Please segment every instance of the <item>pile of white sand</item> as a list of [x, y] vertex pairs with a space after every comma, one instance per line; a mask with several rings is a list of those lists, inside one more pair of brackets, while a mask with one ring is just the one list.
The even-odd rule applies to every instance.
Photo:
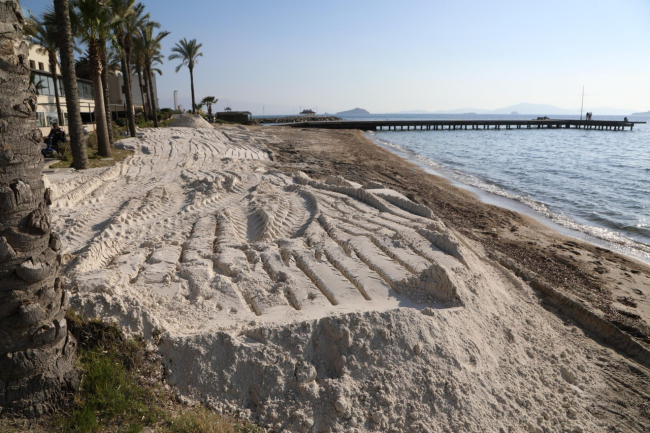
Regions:
[[72, 304], [84, 314], [118, 322], [127, 332], [140, 333], [158, 344], [168, 371], [168, 380], [187, 398], [203, 401], [221, 412], [241, 413], [275, 431], [501, 431], [594, 431], [599, 429], [587, 408], [594, 403], [601, 380], [583, 353], [565, 338], [566, 332], [555, 316], [540, 308], [528, 287], [469, 242], [448, 230], [428, 208], [378, 184], [358, 185], [336, 176], [317, 182], [301, 172], [292, 177], [272, 168], [266, 144], [276, 139], [271, 134], [235, 127], [216, 130], [178, 128], [145, 130], [143, 140], [127, 139], [120, 144], [137, 152], [134, 157], [112, 168], [51, 175], [56, 199], [53, 206], [54, 230], [62, 235], [69, 261], [66, 275], [73, 290]]
[[197, 114], [182, 114], [174, 117], [171, 126], [174, 127], [200, 128], [212, 128], [213, 126], [199, 115]]

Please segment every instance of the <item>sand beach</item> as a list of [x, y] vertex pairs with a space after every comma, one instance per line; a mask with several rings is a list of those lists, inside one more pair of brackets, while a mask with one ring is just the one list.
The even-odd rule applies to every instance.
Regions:
[[122, 140], [115, 146], [134, 151], [134, 156], [112, 167], [79, 172], [60, 170], [45, 174], [53, 195], [53, 231], [60, 233], [71, 305], [84, 316], [115, 322], [129, 334], [144, 336], [163, 358], [167, 383], [188, 400], [255, 421], [270, 431], [303, 432], [401, 431], [424, 432], [528, 431], [545, 432], [647, 431], [650, 427], [649, 387], [650, 381], [650, 269], [640, 262], [559, 234], [526, 216], [482, 203], [474, 196], [373, 144], [359, 131], [296, 130], [282, 127], [232, 126], [207, 127], [189, 122], [181, 127], [140, 130], [141, 137]]

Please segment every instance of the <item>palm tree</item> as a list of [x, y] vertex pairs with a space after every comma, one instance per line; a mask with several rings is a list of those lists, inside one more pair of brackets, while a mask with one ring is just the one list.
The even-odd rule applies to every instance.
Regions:
[[58, 117], [58, 122], [61, 126], [65, 124], [60, 101], [57, 68], [59, 64], [58, 59], [58, 36], [56, 26], [50, 23], [47, 24], [33, 16], [30, 19], [33, 26], [33, 30], [34, 34], [31, 38], [31, 45], [38, 47], [36, 51], [40, 54], [47, 55], [54, 88], [55, 103]]
[[83, 131], [83, 125], [80, 112], [80, 104], [77, 84], [77, 80], [73, 50], [74, 44], [70, 13], [70, 6], [68, 0], [54, 0], [54, 11], [48, 12], [48, 15], [53, 16], [57, 26], [57, 31], [59, 38], [60, 65], [68, 115], [68, 133], [70, 140], [70, 145], [73, 158], [73, 167], [78, 170], [85, 169], [89, 166], [87, 155], [86, 137]]
[[144, 54], [143, 49], [140, 45], [138, 39], [134, 39], [134, 45], [132, 53], [131, 63], [132, 69], [132, 73], [137, 74], [138, 78], [138, 83], [140, 92], [142, 99], [143, 104], [143, 108], [145, 120], [149, 118], [148, 113], [150, 112], [150, 108], [148, 108], [148, 102], [146, 98], [147, 93], [143, 82], [144, 60]]
[[153, 30], [160, 25], [154, 22], [148, 22], [140, 30], [140, 34], [138, 40], [144, 59], [143, 65], [144, 67], [143, 71], [145, 74], [149, 89], [149, 100], [151, 107], [154, 127], [158, 127], [156, 102], [153, 87], [153, 70], [152, 65], [156, 62], [162, 62], [162, 56], [160, 55], [161, 45], [161, 40], [171, 33], [167, 31], [161, 31], [156, 35]]
[[61, 239], [51, 231], [51, 220], [49, 207], [52, 194], [44, 185], [42, 179], [43, 159], [40, 154], [41, 138], [35, 119], [37, 99], [33, 87], [29, 85], [30, 71], [24, 66], [29, 54], [28, 45], [23, 42], [23, 26], [24, 20], [18, 0], [2, 0], [0, 4], [0, 21], [2, 25], [2, 81], [11, 85], [0, 85], [0, 97], [3, 107], [12, 107], [11, 112], [3, 112], [0, 121], [0, 136], [4, 146], [0, 156], [4, 169], [0, 170], [0, 225], [2, 229], [0, 239], [0, 374], [0, 413], [13, 413], [34, 417], [53, 411], [66, 394], [78, 386], [78, 372], [75, 366], [75, 339], [68, 333], [65, 316], [68, 298], [59, 277]]
[[195, 66], [198, 62], [198, 58], [204, 55], [199, 51], [203, 45], [198, 43], [196, 39], [193, 39], [189, 41], [185, 38], [184, 38], [176, 44], [172, 49], [173, 54], [168, 57], [169, 60], [181, 59], [181, 63], [177, 66], [176, 70], [177, 74], [183, 66], [187, 66], [190, 72], [191, 84], [191, 90], [193, 113], [195, 112], [194, 108], [196, 103], [195, 101], [194, 84], [193, 72]]
[[200, 102], [201, 106], [206, 105], [208, 109], [208, 115], [211, 119], [212, 117], [212, 105], [217, 103], [218, 99], [213, 96], [207, 96]]
[[112, 146], [114, 142], [112, 123], [112, 118], [110, 106], [109, 72], [109, 64], [108, 57], [109, 59], [107, 41], [104, 37], [99, 40], [100, 53], [102, 66], [101, 80], [104, 97], [104, 106], [106, 118], [108, 136], [110, 145]]
[[96, 129], [98, 144], [98, 153], [104, 157], [111, 157], [111, 151], [105, 106], [105, 97], [102, 82], [102, 74], [103, 68], [101, 43], [109, 37], [111, 28], [118, 20], [107, 5], [107, 0], [77, 0], [75, 10], [76, 18], [79, 23], [79, 37], [81, 41], [87, 44], [88, 55], [91, 65], [96, 118]]
[[119, 48], [121, 68], [124, 81], [127, 111], [127, 119], [130, 135], [136, 137], [132, 84], [131, 61], [133, 54], [133, 40], [136, 36], [138, 31], [149, 19], [149, 14], [143, 14], [144, 7], [141, 3], [135, 4], [135, 0], [112, 0], [112, 7], [116, 16], [120, 17], [121, 21], [114, 29], [116, 43]]

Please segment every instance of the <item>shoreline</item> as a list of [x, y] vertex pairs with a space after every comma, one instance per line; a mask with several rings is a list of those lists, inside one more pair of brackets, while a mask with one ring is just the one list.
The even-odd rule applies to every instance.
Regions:
[[[486, 251], [496, 257], [512, 260], [523, 265], [519, 273], [530, 276], [524, 280], [538, 278], [549, 286], [587, 306], [589, 310], [605, 322], [612, 324], [622, 333], [637, 339], [639, 344], [650, 349], [650, 266], [637, 259], [628, 257], [605, 248], [560, 233], [533, 218], [502, 207], [484, 203], [472, 192], [453, 185], [449, 180], [422, 170], [420, 166], [375, 143], [360, 131], [337, 131], [319, 130], [297, 131], [282, 127], [291, 135], [309, 137], [308, 146], [298, 148], [292, 145], [278, 149], [279, 161], [296, 164], [314, 178], [337, 174], [354, 181], [376, 180], [400, 192], [412, 200], [430, 207], [443, 222], [463, 235], [480, 243]], [[331, 139], [327, 151], [314, 142], [315, 136], [323, 140]]]
[[[450, 181], [454, 186], [464, 189], [476, 195], [483, 203], [493, 205], [523, 214], [536, 220], [562, 235], [569, 236], [579, 240], [587, 242], [599, 247], [608, 249], [632, 259], [640, 261], [650, 266], [650, 245], [642, 243], [619, 233], [609, 232], [616, 238], [621, 240], [602, 238], [592, 234], [588, 231], [601, 229], [610, 230], [605, 227], [583, 224], [569, 218], [568, 224], [573, 226], [584, 227], [584, 231], [561, 223], [553, 219], [559, 215], [547, 210], [548, 215], [521, 199], [522, 197], [510, 192], [502, 187], [498, 187], [504, 190], [505, 194], [500, 194], [486, 190], [474, 185], [467, 184], [443, 170], [439, 170], [424, 163], [423, 159], [429, 160], [429, 158], [403, 148], [397, 144], [384, 141], [371, 132], [365, 132], [366, 137], [375, 144], [417, 165], [427, 172]], [[439, 162], [431, 161], [452, 172], [456, 171], [445, 166]], [[548, 206], [543, 203], [539, 203], [544, 209]], [[516, 195], [519, 199], [508, 196]], [[475, 176], [464, 173], [467, 176]]]

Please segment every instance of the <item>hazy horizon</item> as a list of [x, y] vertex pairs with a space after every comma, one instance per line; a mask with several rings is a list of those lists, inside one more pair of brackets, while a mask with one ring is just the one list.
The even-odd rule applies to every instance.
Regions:
[[[171, 0], [143, 1], [149, 13], [171, 33], [163, 42], [163, 55], [168, 56], [171, 48], [180, 38], [195, 38], [203, 44], [203, 55], [194, 73], [197, 100], [209, 95], [219, 97], [218, 111], [226, 105], [258, 114], [291, 114], [301, 107], [332, 113], [360, 107], [377, 114], [414, 110], [438, 111], [476, 107], [483, 110], [493, 110], [521, 103], [546, 104], [572, 110], [580, 106], [581, 91], [585, 85], [585, 112], [602, 106], [639, 112], [650, 110], [650, 58], [646, 54], [650, 46], [649, 3], [641, 0], [619, 0], [615, 6], [603, 0], [565, 2], [550, 0], [543, 3], [506, 1], [483, 2], [471, 0], [456, 2], [407, 1], [403, 2], [369, 1], [316, 3], [292, 1], [274, 3], [261, 1], [220, 3], [197, 0], [180, 4]], [[164, 61], [163, 76], [157, 77], [160, 107], [172, 107], [174, 90], [178, 90], [180, 103], [189, 108], [190, 82], [187, 69], [174, 73], [176, 62]], [[23, 0], [21, 5], [39, 15], [49, 3], [42, 0]]]

